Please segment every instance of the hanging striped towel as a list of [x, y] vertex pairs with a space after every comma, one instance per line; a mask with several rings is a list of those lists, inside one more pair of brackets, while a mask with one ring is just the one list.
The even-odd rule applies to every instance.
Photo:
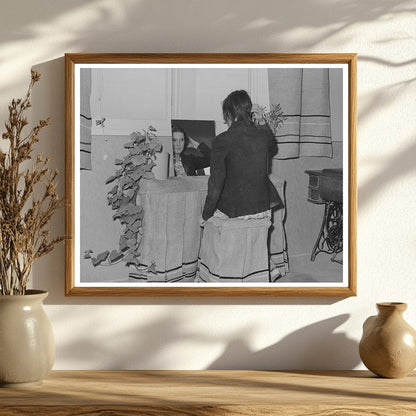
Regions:
[[80, 71], [80, 169], [90, 170], [92, 169], [91, 158], [91, 112], [90, 105], [91, 83], [91, 69], [87, 68], [82, 68]]
[[329, 70], [325, 68], [289, 68], [270, 68], [268, 72], [270, 100], [270, 104], [280, 103], [286, 118], [283, 125], [277, 132], [276, 137], [278, 141], [279, 150], [276, 159], [285, 159], [311, 156], [328, 157], [332, 158], [332, 145], [330, 121], [329, 84]]

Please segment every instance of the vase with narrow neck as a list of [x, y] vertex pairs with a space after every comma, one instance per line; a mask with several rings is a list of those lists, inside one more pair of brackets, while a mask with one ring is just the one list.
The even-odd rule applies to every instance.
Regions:
[[363, 328], [363, 335], [359, 345], [359, 350], [360, 356], [363, 362], [368, 369], [377, 375], [390, 378], [400, 378], [405, 376], [411, 372], [416, 366], [416, 331], [403, 319], [403, 313], [407, 308], [407, 304], [403, 303], [389, 303], [377, 303], [378, 315], [369, 317], [364, 323]]
[[28, 386], [40, 384], [41, 380], [47, 376], [52, 368], [55, 357], [55, 346], [51, 324], [43, 308], [43, 300], [47, 297], [48, 293], [44, 291], [34, 290], [28, 290], [25, 295], [0, 295], [0, 387]]

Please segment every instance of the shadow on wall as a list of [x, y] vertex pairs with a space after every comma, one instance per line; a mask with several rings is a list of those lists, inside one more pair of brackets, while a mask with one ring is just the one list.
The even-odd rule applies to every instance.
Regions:
[[372, 178], [358, 188], [358, 198], [361, 206], [363, 207], [367, 205], [386, 187], [391, 183], [399, 180], [408, 174], [415, 171], [416, 167], [416, 136], [412, 145], [391, 156], [388, 160], [385, 160], [380, 163], [380, 167], [376, 173], [372, 175]]
[[[245, 1], [241, 7], [236, 9], [234, 1], [215, 0], [208, 3], [177, 0], [174, 7], [166, 7], [165, 0], [156, 0], [150, 3], [134, 0], [127, 0], [119, 4], [106, 0], [91, 0], [87, 4], [82, 0], [71, 0], [71, 2], [55, 2], [48, 0], [37, 0], [37, 7], [23, 7], [17, 2], [11, 3], [4, 11], [1, 28], [1, 43], [29, 40], [46, 34], [48, 28], [59, 30], [62, 37], [49, 40], [59, 48], [66, 47], [91, 48], [102, 51], [117, 46], [112, 52], [132, 52], [131, 47], [126, 40], [136, 39], [141, 50], [146, 45], [152, 49], [155, 45], [165, 45], [163, 51], [172, 50], [170, 42], [177, 44], [178, 37], [167, 35], [169, 26], [176, 27], [178, 21], [183, 20], [184, 9], [194, 18], [187, 20], [187, 30], [182, 32], [182, 36], [189, 41], [189, 33], [200, 33], [194, 40], [199, 47], [207, 47], [211, 50], [252, 49], [258, 50], [258, 39], [279, 41], [278, 34], [282, 35], [293, 31], [295, 27], [308, 29], [329, 27], [326, 31], [319, 31], [320, 35], [311, 39], [301, 38], [301, 45], [290, 45], [300, 47], [304, 50], [352, 25], [374, 21], [383, 16], [397, 14], [414, 12], [411, 0], [392, 0], [338, 2], [336, 7], [330, 7], [322, 1], [310, 0], [306, 6], [303, 0], [294, 0], [289, 3], [283, 0], [264, 0], [261, 6], [250, 1]], [[220, 35], [215, 46], [212, 31], [227, 34], [226, 43]], [[16, 35], [16, 23], [13, 16], [19, 16], [19, 36]], [[241, 44], [241, 38], [243, 34], [251, 35]], [[74, 20], [78, 21], [76, 26], [71, 26]], [[202, 26], [201, 22], [213, 22]], [[159, 27], [165, 27], [167, 31], [161, 31]], [[117, 36], [109, 36], [111, 32]]]
[[[74, 362], [81, 369], [143, 369], [141, 370], [169, 367], [174, 360], [171, 351], [179, 346], [193, 342], [209, 344], [213, 342], [213, 338], [203, 333], [183, 328], [183, 319], [174, 316], [169, 312], [159, 317], [151, 319], [146, 316], [146, 324], [133, 327], [127, 323], [128, 327], [123, 326], [123, 321], [111, 322], [111, 316], [105, 320], [108, 327], [103, 329], [102, 316], [94, 315], [88, 320], [75, 319], [64, 312], [58, 312], [56, 317], [59, 322], [59, 328], [66, 328], [65, 331], [72, 330], [71, 342], [64, 343], [65, 336], [57, 337], [57, 341], [61, 341], [62, 345], [57, 342], [57, 358], [62, 366], [74, 366]], [[77, 320], [82, 327], [72, 327]], [[137, 322], [141, 320], [138, 313]], [[113, 327], [118, 329], [113, 331]]]
[[[354, 340], [349, 338], [343, 333], [335, 333], [336, 328], [346, 322], [351, 315], [343, 314], [313, 324], [300, 329], [288, 335], [275, 344], [258, 351], [251, 350], [246, 339], [239, 338], [229, 342], [222, 355], [206, 369], [260, 369], [277, 369], [281, 370], [290, 369], [317, 370], [351, 369], [360, 363], [358, 351], [358, 343]], [[286, 317], [279, 317], [276, 319], [289, 319]]]
[[[59, 172], [57, 180], [58, 184], [57, 193], [64, 198], [65, 192], [65, 100], [64, 95], [65, 91], [64, 78], [64, 57], [32, 67], [41, 73], [41, 80], [37, 83], [32, 92], [32, 108], [31, 119], [35, 121], [51, 117], [51, 124], [41, 131], [38, 143], [33, 154], [38, 154], [51, 157], [49, 165], [52, 170], [56, 168]], [[51, 293], [64, 295], [65, 267], [65, 261], [64, 242], [55, 247], [53, 252], [34, 262], [32, 269], [33, 281], [33, 287], [41, 287]], [[65, 234], [65, 209], [61, 208], [55, 214], [47, 227], [51, 232], [51, 237]]]
[[[341, 332], [335, 333], [336, 329], [349, 319], [349, 314], [340, 315], [312, 324], [294, 332], [275, 344], [256, 352], [249, 348], [250, 328], [243, 328], [247, 336], [228, 341], [232, 337], [225, 335], [224, 340], [216, 335], [197, 329], [191, 329], [184, 323], [183, 314], [176, 316], [166, 313], [152, 319], [147, 318], [144, 325], [137, 324], [133, 327], [127, 323], [123, 328], [123, 321], [111, 322], [111, 315], [104, 319], [108, 326], [103, 328], [101, 314], [93, 314], [90, 320], [80, 320], [64, 311], [57, 311], [56, 316], [60, 330], [72, 333], [71, 342], [65, 343], [65, 335], [57, 336], [57, 359], [62, 367], [75, 362], [80, 369], [140, 369], [171, 368], [185, 362], [190, 369], [196, 364], [200, 366], [201, 354], [208, 359], [213, 355], [213, 345], [225, 345], [224, 352], [205, 369], [251, 369], [266, 370], [351, 369], [360, 363], [358, 351], [358, 343]], [[74, 313], [83, 314], [82, 308]], [[176, 356], [176, 360], [172, 360], [172, 356]], [[117, 331], [111, 330], [117, 326]]]
[[[60, 56], [64, 52], [174, 52], [239, 52], [259, 51], [259, 44], [270, 50], [284, 52], [304, 52], [317, 49], [321, 43], [353, 26], [414, 11], [411, 0], [392, 0], [338, 2], [332, 6], [318, 0], [309, 0], [307, 4], [302, 0], [283, 1], [263, 0], [261, 6], [251, 1], [241, 2], [238, 9], [232, 1], [215, 0], [210, 2], [191, 2], [187, 0], [177, 0], [174, 7], [166, 7], [166, 1], [160, 0], [149, 2], [130, 0], [115, 2], [108, 0], [72, 0], [68, 2], [56, 2], [49, 0], [38, 0], [35, 7], [21, 7], [20, 2], [9, 2], [0, 15], [0, 67], [4, 71], [3, 78], [8, 81], [0, 84], [0, 95], [21, 83], [18, 77], [22, 68], [41, 62], [43, 58]], [[185, 11], [193, 18], [186, 21], [186, 30], [178, 30], [177, 22], [183, 21]], [[299, 30], [304, 30], [305, 36], [299, 35]], [[16, 72], [16, 61], [21, 62]], [[167, 37], [166, 33], [175, 33]]]

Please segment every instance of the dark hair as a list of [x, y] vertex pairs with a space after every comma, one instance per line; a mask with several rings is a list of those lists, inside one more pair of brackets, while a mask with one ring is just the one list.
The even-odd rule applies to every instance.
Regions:
[[172, 127], [172, 137], [174, 132], [179, 132], [183, 134], [184, 136], [184, 150], [186, 149], [189, 143], [189, 138], [185, 130], [180, 126], [173, 124]]
[[244, 90], [237, 90], [230, 93], [223, 102], [222, 107], [224, 120], [225, 122], [232, 121], [230, 122], [239, 121], [251, 121], [252, 102], [248, 93]]

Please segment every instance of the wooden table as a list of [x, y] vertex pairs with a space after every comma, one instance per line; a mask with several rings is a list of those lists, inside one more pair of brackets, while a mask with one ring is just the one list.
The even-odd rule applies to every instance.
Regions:
[[307, 416], [315, 415], [324, 416], [334, 415], [350, 416], [377, 415], [395, 416], [416, 415], [416, 372], [403, 379], [388, 379], [378, 378], [365, 371], [155, 371], [54, 371], [39, 387], [12, 389], [0, 389], [0, 415], [52, 415], [56, 416], [67, 415], [144, 415], [148, 416], [185, 415], [242, 415], [259, 416], [264, 415]]

